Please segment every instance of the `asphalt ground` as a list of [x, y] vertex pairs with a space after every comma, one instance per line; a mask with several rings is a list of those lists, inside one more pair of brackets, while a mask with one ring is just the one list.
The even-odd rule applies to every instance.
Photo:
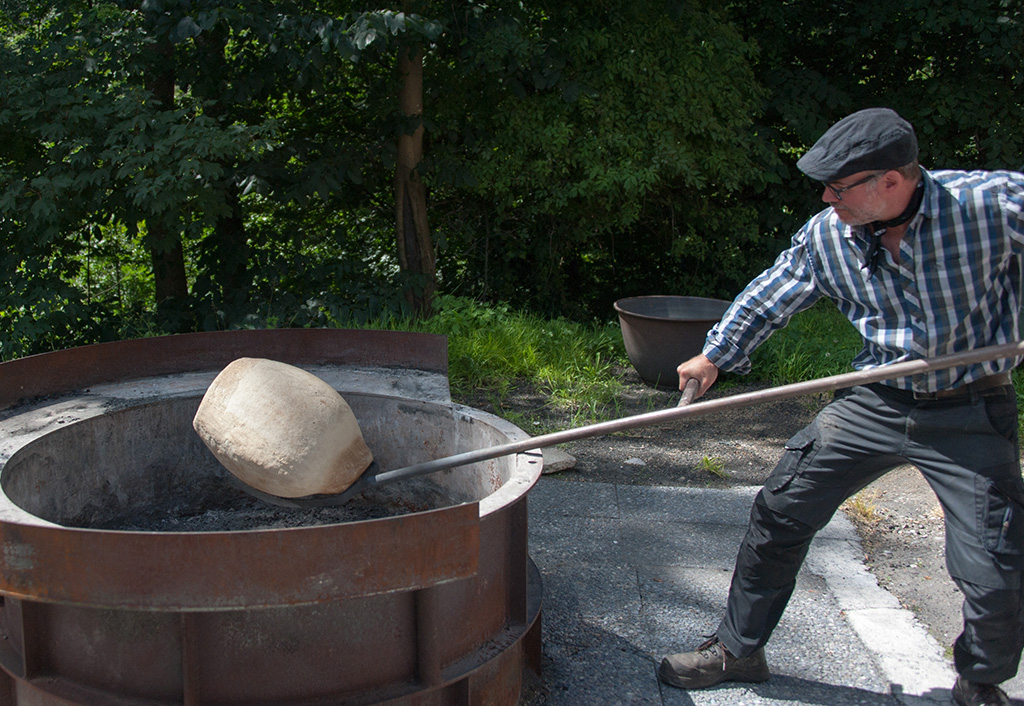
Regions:
[[[716, 629], [721, 617], [736, 553], [757, 488], [709, 489], [571, 482], [545, 475], [530, 492], [530, 553], [543, 578], [542, 638], [544, 671], [524, 701], [529, 706], [589, 706], [621, 704], [663, 706], [871, 705], [878, 706], [949, 704], [955, 675], [945, 650], [896, 598], [880, 587], [865, 566], [859, 536], [842, 512], [815, 538], [788, 608], [765, 651], [773, 678], [761, 684], [724, 684], [705, 690], [688, 691], [661, 684], [655, 671], [663, 654], [692, 650]], [[1019, 677], [1005, 686], [1016, 706], [1024, 706], [1024, 680]]]

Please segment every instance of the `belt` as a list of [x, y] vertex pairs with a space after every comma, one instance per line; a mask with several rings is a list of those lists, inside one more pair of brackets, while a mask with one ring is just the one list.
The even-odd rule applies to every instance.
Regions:
[[969, 398], [973, 395], [977, 395], [985, 391], [1012, 385], [1012, 376], [1010, 372], [1006, 372], [985, 377], [957, 388], [928, 392], [914, 392], [913, 395], [916, 400], [943, 400]]

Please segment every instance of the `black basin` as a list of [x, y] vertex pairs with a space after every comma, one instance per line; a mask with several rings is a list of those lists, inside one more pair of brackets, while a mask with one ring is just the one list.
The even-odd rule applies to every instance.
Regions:
[[618, 315], [626, 351], [633, 366], [646, 383], [660, 388], [673, 389], [678, 388], [677, 365], [701, 352], [708, 331], [724, 314], [731, 302], [716, 299], [682, 296], [641, 296], [622, 299], [614, 303], [614, 307]]

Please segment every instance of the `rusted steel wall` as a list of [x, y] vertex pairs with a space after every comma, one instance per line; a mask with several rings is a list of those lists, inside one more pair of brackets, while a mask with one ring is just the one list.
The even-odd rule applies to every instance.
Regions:
[[264, 357], [296, 365], [361, 365], [408, 368], [447, 374], [446, 338], [438, 335], [366, 330], [311, 329], [277, 329], [185, 334], [91, 345], [32, 356], [0, 363], [0, 408], [16, 404], [21, 400], [64, 393], [102, 383], [222, 368], [239, 357]]
[[[540, 578], [527, 553], [527, 491], [541, 469], [523, 457], [487, 463], [485, 486], [514, 476], [506, 502], [479, 501], [378, 520], [278, 530], [152, 533], [75, 528], [41, 518], [14, 504], [5, 489], [0, 502], [0, 705], [260, 704], [516, 704], [524, 667], [540, 670]], [[266, 357], [296, 364], [381, 366], [443, 374], [447, 363], [442, 337], [383, 332], [290, 330], [189, 335], [86, 347], [0, 364], [0, 423], [12, 421], [22, 403], [38, 416], [22, 425], [40, 455], [47, 453], [45, 434], [61, 427], [46, 405], [61, 409], [77, 392], [107, 383], [218, 370], [239, 356]], [[435, 404], [468, 431], [437, 434], [447, 444], [481, 442], [490, 417]], [[428, 418], [431, 405], [412, 400], [405, 404], [417, 418]], [[74, 475], [71, 453], [51, 471]], [[12, 454], [0, 447], [0, 482]], [[35, 458], [32, 468], [49, 473], [53, 465]], [[138, 404], [160, 404], [159, 394]], [[504, 431], [511, 426], [491, 417]]]

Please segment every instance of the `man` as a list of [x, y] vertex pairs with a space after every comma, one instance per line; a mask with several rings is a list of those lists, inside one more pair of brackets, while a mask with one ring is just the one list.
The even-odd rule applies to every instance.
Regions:
[[[815, 420], [786, 444], [786, 452], [753, 503], [748, 531], [739, 550], [725, 613], [715, 636], [695, 651], [664, 657], [659, 670], [662, 681], [686, 689], [704, 688], [725, 681], [763, 681], [770, 678], [763, 648], [781, 617], [812, 538], [845, 499], [896, 466], [909, 463], [919, 468], [937, 495], [945, 515], [947, 569], [963, 593], [964, 630], [953, 647], [958, 678], [952, 696], [962, 706], [1009, 705], [998, 684], [1016, 674], [1024, 639], [1021, 575], [1024, 564], [1024, 485], [1020, 472], [1015, 395], [1009, 376], [1017, 360], [1001, 360], [841, 390]], [[678, 366], [680, 388], [695, 378], [703, 395], [721, 371], [748, 372], [750, 353], [793, 315], [823, 297], [831, 298], [862, 335], [864, 347], [852, 363], [858, 369], [1015, 341], [1017, 337], [1024, 263], [1024, 174], [1013, 172], [929, 172], [919, 167], [917, 141], [912, 126], [890, 109], [869, 109], [855, 113], [831, 127], [796, 164], [807, 176], [824, 183], [822, 198], [830, 207], [808, 221], [773, 265], [748, 285], [708, 336], [702, 354]]]

